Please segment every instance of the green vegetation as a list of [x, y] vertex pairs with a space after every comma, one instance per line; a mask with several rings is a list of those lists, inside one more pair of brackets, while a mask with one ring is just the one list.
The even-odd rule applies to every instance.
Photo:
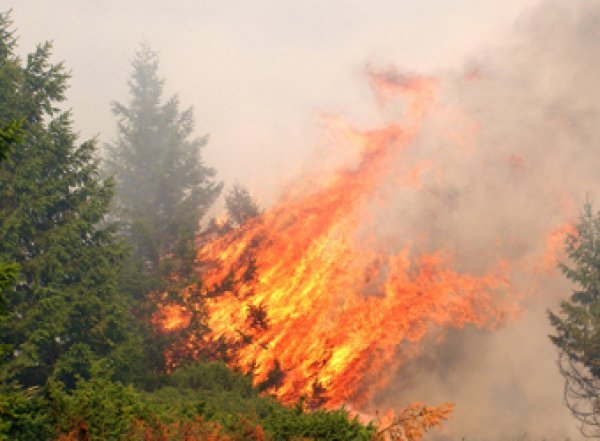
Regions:
[[[6, 262], [0, 261], [0, 328], [7, 326], [8, 316], [8, 296], [10, 291], [13, 290], [16, 283], [19, 266], [14, 262]], [[21, 140], [21, 128], [22, 122], [13, 120], [3, 129], [0, 129], [0, 162], [5, 160], [13, 145]], [[0, 360], [3, 360], [11, 354], [13, 350], [11, 345], [4, 343], [0, 345]]]
[[0, 344], [12, 346], [13, 351], [3, 359], [2, 374], [5, 380], [16, 381], [24, 387], [41, 387], [51, 378], [60, 379], [73, 386], [76, 374], [85, 375], [92, 360], [110, 357], [116, 347], [128, 339], [126, 304], [116, 289], [118, 270], [124, 250], [114, 233], [115, 227], [105, 222], [113, 192], [112, 182], [100, 180], [95, 140], [90, 140], [77, 145], [70, 113], [59, 111], [58, 107], [63, 100], [68, 76], [62, 65], [49, 62], [51, 45], [47, 43], [38, 46], [23, 64], [14, 53], [15, 39], [8, 30], [8, 18], [3, 14], [0, 24], [0, 35], [5, 36], [0, 43], [0, 86], [3, 95], [0, 104], [0, 125], [5, 126], [13, 121], [22, 121], [22, 132], [0, 167], [0, 261], [17, 264], [19, 269], [13, 289], [3, 294], [7, 316], [0, 327]]
[[113, 111], [118, 121], [118, 138], [114, 145], [108, 145], [107, 173], [115, 178], [117, 184], [116, 209], [122, 232], [132, 247], [131, 259], [136, 273], [142, 271], [151, 286], [143, 286], [139, 296], [144, 296], [149, 288], [156, 289], [161, 281], [152, 278], [156, 275], [161, 276], [174, 272], [185, 279], [191, 277], [191, 263], [193, 259], [193, 241], [200, 220], [221, 192], [222, 184], [214, 180], [217, 171], [203, 165], [200, 153], [209, 138], [191, 138], [194, 128], [193, 109], [179, 110], [179, 98], [174, 96], [163, 102], [162, 94], [164, 81], [158, 77], [158, 56], [144, 43], [136, 53], [132, 63], [132, 71], [129, 83], [130, 102], [127, 106], [117, 102], [113, 103]]
[[565, 401], [573, 414], [580, 422], [582, 431], [587, 436], [596, 437], [600, 436], [600, 414], [598, 404], [598, 397], [600, 393], [600, 212], [594, 212], [591, 204], [587, 203], [574, 232], [567, 237], [566, 250], [572, 266], [560, 264], [564, 275], [576, 285], [570, 299], [562, 302], [559, 314], [549, 313], [550, 320], [557, 333], [550, 338], [560, 351], [559, 367], [565, 380]]
[[[260, 396], [248, 377], [231, 371], [221, 363], [197, 363], [188, 365], [163, 378], [163, 385], [152, 392], [142, 392], [112, 379], [112, 372], [95, 364], [88, 379], [79, 378], [74, 388], [68, 390], [63, 383], [51, 380], [41, 389], [3, 389], [0, 394], [0, 440], [57, 439], [61, 434], [78, 439], [75, 434], [84, 431], [89, 440], [120, 440], [153, 439], [139, 434], [140, 427], [155, 433], [161, 433], [174, 426], [197, 425], [205, 430], [209, 427], [218, 427], [222, 438], [184, 438], [189, 440], [218, 439], [248, 439], [243, 437], [234, 437], [244, 428], [260, 429], [263, 439], [274, 440], [308, 439], [331, 440], [371, 440], [375, 433], [375, 427], [362, 425], [344, 410], [305, 412], [300, 405], [292, 408], [284, 406], [273, 398]], [[173, 437], [160, 439], [180, 439], [180, 430]]]

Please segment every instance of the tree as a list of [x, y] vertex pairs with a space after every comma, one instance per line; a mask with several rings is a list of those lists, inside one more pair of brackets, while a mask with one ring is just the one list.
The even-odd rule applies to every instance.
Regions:
[[[156, 273], [162, 263], [179, 259], [179, 274], [191, 271], [189, 265], [193, 259], [193, 240], [200, 219], [208, 210], [221, 191], [222, 184], [215, 181], [215, 170], [207, 167], [201, 162], [200, 149], [207, 144], [207, 137], [193, 138], [194, 123], [192, 107], [180, 112], [178, 96], [174, 96], [162, 103], [164, 81], [158, 77], [158, 56], [146, 44], [142, 44], [132, 60], [133, 71], [129, 80], [130, 101], [127, 106], [117, 102], [113, 103], [113, 112], [118, 119], [118, 139], [114, 145], [108, 145], [107, 171], [115, 177], [117, 185], [117, 214], [124, 227], [123, 231], [132, 245], [134, 261], [148, 274]], [[167, 266], [165, 273], [172, 273], [174, 268]]]
[[48, 407], [55, 418], [54, 424], [58, 427], [63, 434], [70, 432], [74, 436], [58, 438], [65, 439], [97, 441], [133, 439], [129, 437], [132, 430], [133, 419], [142, 413], [143, 404], [141, 398], [131, 385], [125, 386], [119, 382], [112, 381], [110, 369], [94, 364], [89, 379], [79, 379], [76, 388], [67, 394], [60, 383], [52, 383], [48, 388]]
[[238, 227], [244, 224], [248, 220], [257, 216], [261, 213], [257, 203], [252, 197], [246, 188], [238, 184], [237, 184], [225, 195], [225, 201], [228, 221], [234, 226]]
[[549, 337], [559, 350], [559, 363], [560, 371], [565, 380], [564, 398], [567, 405], [575, 417], [580, 421], [582, 433], [590, 437], [600, 437], [600, 259], [600, 212], [594, 212], [591, 204], [587, 203], [574, 233], [569, 235], [566, 240], [566, 252], [573, 266], [560, 264], [561, 270], [576, 286], [569, 300], [562, 301], [559, 314], [549, 312], [549, 318], [557, 334]]
[[[7, 303], [8, 293], [15, 285], [19, 268], [17, 264], [13, 262], [4, 262], [0, 261], [0, 327], [7, 325], [8, 313]], [[21, 139], [21, 129], [22, 121], [12, 120], [4, 129], [0, 129], [0, 162], [4, 161], [11, 150], [14, 144], [18, 143]], [[0, 344], [0, 361], [12, 352], [12, 346], [7, 344]]]
[[20, 267], [17, 282], [6, 301], [8, 320], [0, 324], [0, 344], [12, 346], [14, 350], [4, 356], [2, 381], [15, 380], [25, 387], [44, 385], [49, 377], [58, 376], [69, 386], [73, 386], [77, 373], [84, 376], [92, 360], [109, 356], [128, 335], [126, 305], [116, 291], [117, 274], [123, 253], [122, 245], [115, 239], [114, 227], [105, 222], [113, 192], [113, 184], [100, 178], [96, 141], [91, 140], [78, 144], [72, 125], [70, 112], [60, 111], [58, 107], [64, 101], [68, 75], [62, 63], [50, 63], [51, 44], [40, 44], [24, 61], [15, 54], [16, 41], [8, 12], [0, 15], [0, 127], [10, 126], [11, 121], [22, 121], [22, 137], [0, 165], [0, 261], [16, 263]]
[[[128, 242], [129, 254], [120, 272], [119, 289], [128, 296], [138, 318], [136, 336], [139, 343], [121, 354], [127, 359], [134, 350], [144, 369], [131, 371], [129, 376], [120, 377], [123, 382], [132, 381], [144, 388], [152, 387], [158, 374], [165, 368], [164, 348], [170, 336], [157, 335], [143, 318], [152, 315], [155, 305], [148, 297], [148, 293], [177, 292], [178, 288], [196, 281], [193, 265], [195, 254], [195, 237], [201, 217], [206, 213], [222, 189], [222, 184], [215, 180], [215, 170], [204, 165], [201, 159], [201, 149], [207, 142], [207, 137], [193, 138], [194, 121], [192, 108], [179, 111], [179, 100], [176, 95], [163, 102], [163, 81], [158, 74], [158, 55], [143, 43], [134, 56], [129, 84], [130, 99], [127, 105], [116, 102], [112, 104], [113, 112], [117, 118], [118, 137], [115, 143], [107, 146], [106, 173], [113, 176], [116, 182], [116, 197], [114, 212], [120, 224], [120, 233]], [[146, 378], [138, 378], [142, 371], [151, 375]]]
[[11, 150], [13, 145], [17, 143], [21, 140], [22, 131], [21, 127], [22, 127], [23, 120], [12, 120], [2, 129], [0, 129], [0, 162], [4, 161]]
[[[8, 13], [0, 14], [0, 129], [0, 220], [0, 343], [5, 350], [0, 358], [0, 441], [50, 440], [187, 439], [259, 440], [264, 439], [287, 440], [310, 436], [322, 440], [371, 439], [375, 427], [362, 425], [343, 410], [304, 413], [301, 406], [291, 410], [270, 397], [260, 397], [249, 377], [232, 371], [223, 364], [194, 363], [161, 380], [163, 387], [141, 393], [118, 379], [132, 375], [123, 372], [144, 371], [149, 367], [142, 362], [135, 366], [142, 342], [129, 308], [135, 303], [123, 297], [117, 289], [119, 272], [125, 251], [108, 216], [114, 183], [101, 179], [95, 139], [78, 144], [69, 113], [58, 109], [64, 102], [68, 75], [61, 64], [50, 63], [50, 44], [42, 44], [24, 61], [14, 54], [15, 42]], [[174, 206], [183, 209], [193, 192], [205, 195], [189, 206], [201, 212], [221, 188], [206, 173], [199, 188], [188, 187]], [[267, 319], [259, 307], [252, 314], [257, 326], [264, 326]], [[186, 215], [172, 225], [193, 231], [196, 220], [185, 224]], [[173, 246], [168, 240], [158, 251], [158, 261]], [[182, 126], [172, 132], [181, 134]]]

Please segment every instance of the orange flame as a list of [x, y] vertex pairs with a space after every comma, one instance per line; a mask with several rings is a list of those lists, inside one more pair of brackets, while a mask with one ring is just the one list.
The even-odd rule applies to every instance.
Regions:
[[[288, 403], [304, 395], [313, 406], [335, 407], [347, 402], [359, 407], [370, 398], [374, 389], [384, 384], [395, 366], [408, 356], [422, 338], [444, 327], [493, 326], [514, 312], [514, 306], [497, 293], [506, 288], [509, 268], [505, 261], [481, 275], [458, 274], [451, 269], [451, 257], [441, 252], [417, 256], [408, 245], [392, 253], [381, 252], [365, 244], [358, 233], [363, 226], [362, 211], [385, 175], [390, 157], [406, 148], [416, 135], [420, 120], [435, 100], [436, 82], [427, 78], [403, 76], [393, 73], [370, 75], [378, 94], [400, 94], [407, 100], [405, 125], [391, 124], [379, 130], [361, 131], [345, 128], [346, 135], [362, 147], [358, 166], [340, 170], [328, 180], [302, 195], [287, 195], [271, 209], [237, 229], [218, 237], [201, 236], [197, 259], [203, 285], [187, 287], [181, 293], [181, 303], [192, 313], [207, 316], [209, 333], [188, 329], [184, 339], [171, 348], [167, 355], [172, 368], [183, 358], [196, 358], [208, 353], [218, 353], [232, 365], [254, 374], [255, 382]], [[182, 320], [182, 310], [170, 304], [160, 308], [158, 322], [164, 332], [184, 327], [190, 320]], [[413, 178], [400, 181], [405, 185], [417, 184], [421, 163], [412, 173]]]
[[171, 303], [162, 307], [158, 314], [154, 316], [153, 322], [155, 326], [164, 332], [170, 332], [183, 329], [189, 326], [191, 320], [192, 314], [180, 305]]

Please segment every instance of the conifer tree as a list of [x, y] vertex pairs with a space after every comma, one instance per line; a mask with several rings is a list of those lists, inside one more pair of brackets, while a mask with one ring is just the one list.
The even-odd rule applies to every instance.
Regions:
[[[0, 327], [6, 326], [8, 317], [8, 310], [7, 306], [9, 291], [13, 288], [16, 281], [18, 270], [18, 265], [13, 262], [0, 261]], [[12, 120], [5, 128], [0, 130], [0, 162], [6, 159], [13, 146], [21, 140], [21, 129], [22, 121]], [[0, 344], [0, 362], [5, 356], [10, 355], [12, 349], [12, 345], [6, 344]]]
[[238, 184], [235, 184], [232, 189], [228, 191], [225, 197], [225, 203], [228, 221], [232, 226], [237, 227], [243, 225], [246, 221], [259, 215], [260, 211], [258, 205], [246, 188]]
[[47, 43], [40, 45], [23, 60], [15, 54], [16, 41], [8, 13], [0, 14], [0, 126], [5, 127], [12, 121], [22, 121], [22, 139], [14, 146], [0, 165], [0, 261], [18, 263], [17, 283], [5, 299], [8, 319], [0, 324], [0, 344], [12, 346], [14, 350], [2, 359], [2, 378], [16, 380], [24, 386], [43, 385], [51, 376], [73, 384], [76, 374], [86, 375], [86, 370], [92, 360], [108, 357], [127, 337], [127, 308], [116, 292], [117, 271], [123, 254], [121, 245], [115, 240], [114, 228], [105, 223], [113, 191], [113, 184], [100, 178], [95, 139], [78, 144], [69, 112], [57, 108], [64, 102], [68, 75], [61, 63], [55, 64], [50, 61], [51, 45]]
[[[190, 265], [193, 258], [193, 239], [198, 227], [199, 220], [207, 211], [221, 191], [222, 185], [215, 181], [215, 170], [204, 165], [201, 159], [201, 148], [207, 144], [207, 137], [193, 138], [194, 122], [192, 107], [180, 112], [178, 96], [174, 96], [163, 102], [163, 81], [158, 74], [158, 56], [144, 43], [134, 55], [129, 83], [130, 100], [128, 104], [113, 103], [113, 111], [118, 120], [118, 140], [112, 145], [108, 145], [107, 172], [115, 177], [117, 185], [117, 214], [124, 227], [124, 232], [132, 245], [134, 263], [149, 276], [160, 271], [171, 274], [175, 271], [183, 277], [190, 273]], [[178, 267], [170, 265], [160, 269], [162, 263], [172, 264], [175, 260]], [[144, 288], [156, 289], [157, 280], [153, 285]]]
[[569, 235], [566, 242], [566, 250], [572, 266], [560, 264], [563, 274], [576, 285], [570, 299], [562, 302], [559, 314], [549, 313], [551, 323], [557, 333], [549, 337], [559, 350], [559, 368], [565, 380], [565, 402], [573, 414], [581, 423], [582, 433], [593, 438], [600, 436], [600, 263], [600, 212], [594, 212], [590, 203], [587, 203], [574, 234]]

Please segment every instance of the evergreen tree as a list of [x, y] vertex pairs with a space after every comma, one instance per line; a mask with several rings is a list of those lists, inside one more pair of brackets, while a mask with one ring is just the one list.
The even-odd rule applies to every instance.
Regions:
[[[0, 204], [0, 420], [0, 441], [67, 440], [179, 439], [197, 433], [224, 440], [270, 439], [283, 441], [308, 437], [325, 440], [370, 439], [376, 429], [362, 426], [344, 410], [305, 413], [300, 406], [291, 410], [270, 397], [260, 397], [248, 377], [231, 371], [224, 364], [192, 363], [169, 377], [161, 377], [164, 386], [143, 394], [117, 380], [145, 374], [147, 351], [139, 323], [128, 312], [131, 305], [116, 289], [124, 249], [107, 217], [113, 189], [112, 182], [100, 179], [95, 139], [78, 145], [69, 112], [61, 111], [68, 76], [61, 64], [50, 63], [50, 44], [41, 45], [23, 61], [15, 53], [15, 41], [8, 13], [0, 14]], [[164, 217], [174, 229], [169, 240], [156, 236], [158, 257], [172, 250], [177, 228], [193, 233], [198, 215], [204, 213], [221, 188], [211, 180], [214, 172], [193, 161], [189, 174], [192, 183], [179, 193], [172, 216]], [[240, 213], [253, 213], [247, 192], [234, 192], [231, 204]], [[187, 133], [185, 111], [171, 135]], [[135, 231], [137, 220], [146, 221], [140, 212], [139, 217], [127, 217], [129, 232]], [[198, 158], [189, 152], [173, 161], [186, 170], [185, 160]], [[140, 254], [144, 248], [133, 242], [139, 255], [153, 266], [151, 255]], [[176, 112], [177, 104], [159, 106], [162, 113]], [[195, 145], [181, 138], [177, 151]], [[122, 214], [135, 213], [126, 204], [121, 199]], [[238, 216], [238, 226], [248, 218]], [[161, 196], [168, 192], [158, 185]]]
[[[177, 264], [176, 272], [183, 277], [191, 273], [190, 265], [193, 258], [193, 239], [200, 219], [207, 211], [221, 191], [222, 185], [214, 180], [216, 170], [204, 166], [201, 160], [200, 151], [207, 141], [207, 137], [193, 138], [194, 121], [192, 108], [179, 111], [179, 98], [174, 96], [164, 102], [162, 97], [164, 81], [158, 77], [158, 56], [144, 43], [136, 53], [132, 63], [133, 70], [129, 82], [130, 101], [128, 105], [113, 102], [113, 111], [118, 119], [118, 138], [115, 144], [107, 146], [109, 153], [107, 172], [115, 177], [117, 185], [117, 213], [124, 227], [124, 231], [133, 248], [133, 262], [138, 270], [145, 270], [146, 275], [156, 274], [162, 265], [162, 273], [174, 273], [173, 262]], [[155, 289], [158, 282], [154, 279], [153, 286], [143, 285], [141, 291]]]
[[[14, 286], [16, 282], [18, 271], [18, 265], [13, 262], [4, 262], [0, 261], [0, 327], [7, 325], [8, 315], [7, 301], [9, 292]], [[6, 159], [14, 144], [18, 143], [21, 138], [21, 128], [22, 122], [13, 120], [5, 128], [0, 130], [0, 162]], [[5, 344], [0, 344], [0, 361], [12, 352], [12, 346]]]
[[5, 127], [15, 120], [22, 121], [23, 136], [0, 165], [0, 261], [17, 263], [19, 267], [17, 284], [6, 299], [8, 320], [0, 324], [0, 344], [13, 346], [14, 351], [5, 356], [2, 365], [4, 379], [15, 379], [24, 386], [43, 385], [49, 377], [56, 377], [74, 385], [75, 374], [85, 375], [91, 360], [109, 356], [119, 344], [127, 339], [127, 310], [116, 291], [117, 272], [123, 254], [121, 245], [115, 240], [114, 229], [105, 222], [113, 191], [112, 182], [100, 180], [95, 139], [78, 145], [69, 113], [57, 108], [64, 101], [68, 75], [61, 63], [50, 63], [51, 44], [47, 43], [38, 46], [24, 61], [15, 54], [16, 41], [8, 13], [0, 14], [0, 126]]
[[13, 145], [19, 142], [21, 138], [22, 130], [21, 131], [22, 124], [22, 120], [13, 120], [8, 123], [3, 129], [0, 129], [0, 162], [5, 160]]
[[559, 350], [559, 366], [565, 381], [565, 401], [572, 413], [581, 423], [582, 432], [587, 436], [596, 437], [600, 436], [600, 343], [600, 212], [594, 212], [589, 202], [585, 207], [574, 234], [569, 235], [566, 242], [566, 250], [573, 266], [561, 264], [560, 267], [567, 278], [575, 283], [576, 288], [568, 301], [562, 302], [559, 314], [549, 313], [551, 323], [557, 334], [550, 337]]
[[228, 221], [232, 226], [237, 227], [243, 225], [246, 221], [259, 215], [260, 211], [258, 205], [246, 188], [238, 184], [237, 184], [225, 195], [225, 202]]

